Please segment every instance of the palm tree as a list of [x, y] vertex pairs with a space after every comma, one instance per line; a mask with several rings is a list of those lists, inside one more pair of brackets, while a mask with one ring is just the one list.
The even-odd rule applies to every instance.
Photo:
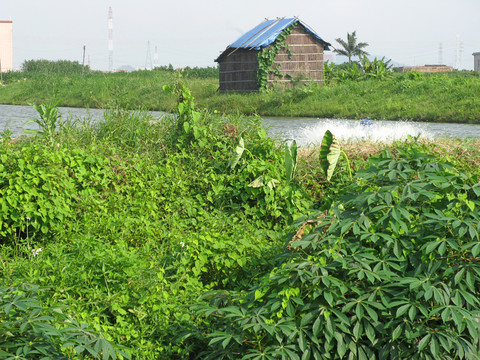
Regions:
[[355, 30], [352, 34], [347, 32], [347, 42], [340, 38], [335, 39], [344, 49], [334, 49], [335, 53], [345, 56], [347, 56], [349, 60], [349, 65], [353, 61], [351, 60], [353, 56], [370, 55], [362, 49], [369, 45], [365, 42], [357, 43], [356, 32]]

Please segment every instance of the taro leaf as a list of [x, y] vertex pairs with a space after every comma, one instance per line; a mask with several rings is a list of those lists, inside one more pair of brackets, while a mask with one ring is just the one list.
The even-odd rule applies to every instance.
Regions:
[[186, 120], [183, 124], [184, 132], [187, 134], [191, 133], [190, 132], [191, 127], [190, 126], [190, 122], [189, 124]]
[[296, 170], [297, 162], [297, 145], [295, 140], [294, 139], [291, 145], [285, 144], [285, 155], [286, 169], [287, 183], [290, 183], [293, 179]]
[[248, 186], [250, 187], [257, 188], [265, 186], [263, 179], [263, 176], [261, 175], [251, 182]]
[[268, 181], [266, 185], [272, 190], [273, 190], [278, 183], [280, 183], [279, 181], [275, 179], [270, 179], [272, 180]]
[[243, 153], [245, 148], [244, 145], [244, 141], [242, 137], [239, 138], [239, 143], [236, 148], [235, 151], [235, 153], [233, 157], [230, 161], [229, 166], [231, 170], [233, 170], [237, 164], [241, 157]]
[[331, 179], [341, 153], [341, 149], [339, 144], [337, 140], [333, 134], [327, 129], [323, 138], [320, 150], [320, 164], [325, 174], [328, 182]]

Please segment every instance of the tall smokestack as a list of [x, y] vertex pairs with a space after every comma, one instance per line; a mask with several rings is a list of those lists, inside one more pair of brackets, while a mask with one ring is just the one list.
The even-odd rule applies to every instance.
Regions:
[[113, 71], [113, 16], [112, 9], [113, 8], [109, 7], [108, 18], [108, 39], [109, 59], [109, 71]]

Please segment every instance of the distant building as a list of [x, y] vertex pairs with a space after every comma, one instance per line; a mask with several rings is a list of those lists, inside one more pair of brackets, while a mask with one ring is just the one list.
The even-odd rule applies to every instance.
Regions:
[[453, 68], [449, 66], [443, 65], [426, 65], [422, 66], [407, 66], [394, 68], [398, 71], [401, 72], [412, 71], [416, 71], [424, 73], [437, 72], [448, 72], [453, 70]]
[[11, 71], [13, 70], [13, 53], [12, 30], [12, 21], [4, 21], [0, 20], [0, 64], [2, 72]]
[[219, 64], [219, 71], [220, 75], [219, 86], [219, 91], [258, 91], [260, 86], [259, 75], [259, 53], [266, 48], [272, 47], [276, 42], [278, 37], [287, 29], [293, 29], [283, 43], [284, 45], [275, 57], [271, 67], [274, 71], [269, 72], [262, 81], [269, 86], [275, 83], [287, 85], [291, 85], [293, 81], [314, 81], [323, 85], [324, 79], [324, 50], [329, 50], [329, 43], [325, 41], [304, 23], [296, 18], [278, 18], [274, 20], [266, 20], [242, 36], [226, 48], [215, 61]]
[[480, 52], [476, 52], [472, 54], [474, 57], [474, 71], [480, 71]]

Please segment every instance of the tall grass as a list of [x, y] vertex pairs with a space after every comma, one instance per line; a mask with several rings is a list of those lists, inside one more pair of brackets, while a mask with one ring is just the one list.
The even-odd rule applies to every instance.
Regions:
[[[209, 109], [231, 114], [241, 113], [274, 116], [369, 119], [402, 119], [437, 122], [468, 123], [480, 123], [480, 107], [478, 102], [479, 74], [475, 72], [458, 72], [430, 74], [396, 74], [380, 80], [374, 79], [359, 81], [354, 80], [331, 84], [322, 88], [314, 86], [297, 86], [292, 89], [278, 89], [263, 93], [244, 94], [240, 93], [221, 94], [217, 91], [218, 85], [217, 68], [199, 69], [183, 69], [183, 79], [191, 90], [199, 105]], [[171, 112], [175, 109], [176, 101], [174, 96], [163, 93], [162, 87], [175, 79], [179, 74], [168, 68], [159, 68], [152, 71], [142, 71], [114, 73], [89, 72], [82, 76], [76, 71], [72, 71], [67, 74], [41, 71], [32, 73], [28, 72], [4, 74], [8, 85], [0, 89], [0, 102], [7, 104], [39, 104], [50, 99], [56, 91], [63, 99], [61, 106], [97, 108], [106, 108], [113, 97], [125, 108], [132, 109], [138, 108]]]

